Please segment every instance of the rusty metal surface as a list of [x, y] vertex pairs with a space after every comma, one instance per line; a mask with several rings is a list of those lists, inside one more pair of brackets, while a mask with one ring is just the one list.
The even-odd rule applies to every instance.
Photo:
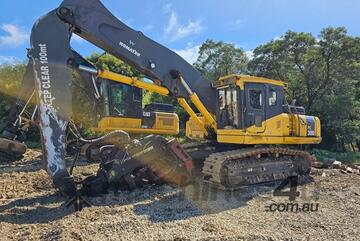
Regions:
[[9, 139], [0, 138], [0, 152], [8, 153], [10, 155], [12, 154], [16, 156], [22, 155], [26, 152], [27, 146], [24, 144], [17, 141], [7, 140]]

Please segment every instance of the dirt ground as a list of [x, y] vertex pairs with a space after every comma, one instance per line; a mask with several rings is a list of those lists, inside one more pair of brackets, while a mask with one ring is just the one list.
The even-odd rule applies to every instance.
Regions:
[[[37, 152], [29, 151], [23, 160], [14, 163], [0, 164], [0, 240], [360, 240], [360, 175], [341, 173], [337, 170], [327, 170], [313, 169], [310, 176], [298, 189], [300, 196], [294, 202], [290, 202], [288, 197], [272, 196], [276, 184], [245, 188], [232, 193], [190, 186], [182, 190], [173, 188], [167, 185], [143, 188], [132, 192], [111, 192], [106, 196], [88, 199], [93, 205], [80, 212], [73, 212], [73, 208], [65, 208], [64, 200], [54, 189], [46, 173], [42, 168], [42, 164]], [[76, 174], [82, 176], [88, 175], [96, 170], [96, 165], [84, 165], [76, 169]], [[301, 211], [292, 208], [295, 203], [303, 209]]]

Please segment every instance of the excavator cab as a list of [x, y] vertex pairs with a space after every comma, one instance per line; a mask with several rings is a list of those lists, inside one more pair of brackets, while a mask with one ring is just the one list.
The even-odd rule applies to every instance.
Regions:
[[[216, 109], [216, 133], [217, 141], [221, 143], [242, 144], [312, 144], [321, 142], [321, 132], [320, 121], [318, 117], [310, 116], [306, 116], [304, 107], [286, 104], [285, 93], [287, 86], [285, 82], [269, 79], [251, 76], [239, 75], [230, 75], [221, 78], [217, 81], [213, 82], [212, 86], [216, 91], [217, 104]], [[194, 139], [201, 139], [206, 138], [207, 133], [199, 128], [191, 117], [187, 124], [187, 137]]]
[[257, 77], [240, 75], [232, 75], [221, 78], [212, 85], [217, 89], [217, 95], [219, 102], [217, 110], [217, 137], [219, 142], [227, 143], [250, 144], [291, 144], [295, 143], [300, 144], [318, 143], [321, 141], [320, 126], [320, 120], [316, 117], [305, 115], [305, 111], [303, 107], [297, 106], [293, 106], [286, 104], [285, 93], [287, 86], [285, 82], [269, 79]]
[[235, 83], [231, 85], [222, 86], [217, 88], [217, 95], [219, 103], [217, 111], [217, 123], [218, 129], [247, 129], [251, 133], [262, 133], [266, 131], [266, 119], [282, 113], [282, 107], [285, 102], [283, 87], [270, 83], [253, 82], [249, 81], [250, 82], [245, 82], [242, 89]]
[[174, 113], [174, 107], [168, 104], [154, 103], [148, 105], [143, 108], [143, 90], [129, 85], [119, 83], [109, 80], [103, 80], [101, 86], [102, 97], [105, 107], [100, 115], [100, 119], [96, 128], [93, 128], [94, 131], [107, 132], [120, 129], [128, 132], [132, 134], [163, 134], [176, 135], [179, 131], [179, 119], [176, 113]]

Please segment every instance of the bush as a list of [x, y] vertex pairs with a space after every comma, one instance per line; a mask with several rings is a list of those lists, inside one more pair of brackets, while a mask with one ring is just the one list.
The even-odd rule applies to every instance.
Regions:
[[345, 164], [355, 163], [360, 164], [360, 153], [358, 152], [334, 152], [322, 149], [313, 149], [310, 154], [314, 154], [318, 160], [318, 161], [322, 162], [327, 159], [335, 159]]

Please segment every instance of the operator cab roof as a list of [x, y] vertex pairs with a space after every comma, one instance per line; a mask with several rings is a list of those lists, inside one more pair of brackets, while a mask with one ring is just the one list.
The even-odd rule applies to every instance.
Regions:
[[241, 89], [243, 89], [245, 83], [258, 83], [269, 84], [283, 87], [284, 89], [288, 89], [288, 84], [282, 81], [265, 78], [261, 77], [257, 77], [248, 75], [244, 75], [232, 74], [233, 75], [229, 75], [219, 78], [219, 80], [213, 82], [212, 85], [213, 88], [219, 88], [230, 85], [235, 85], [240, 86]]

